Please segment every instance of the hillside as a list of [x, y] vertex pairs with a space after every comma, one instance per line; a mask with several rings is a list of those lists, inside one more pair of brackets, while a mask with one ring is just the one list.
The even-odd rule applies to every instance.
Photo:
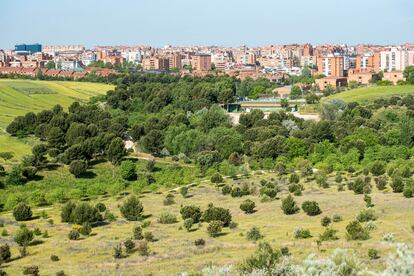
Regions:
[[375, 99], [384, 98], [389, 98], [393, 96], [397, 96], [397, 95], [401, 96], [409, 94], [414, 94], [414, 85], [406, 85], [402, 86], [374, 86], [354, 89], [333, 95], [328, 97], [327, 100], [337, 99], [341, 99], [347, 102], [354, 102], [365, 103], [374, 101]]
[[31, 143], [30, 139], [21, 140], [7, 135], [4, 130], [9, 123], [17, 116], [23, 115], [30, 111], [35, 112], [50, 108], [59, 103], [62, 107], [67, 108], [72, 102], [77, 101], [83, 102], [87, 101], [90, 97], [102, 94], [114, 87], [111, 85], [96, 83], [90, 83], [66, 81], [49, 81], [27, 80], [18, 80], [0, 79], [0, 151], [11, 151], [15, 153], [15, 160], [19, 159], [21, 156], [30, 152], [31, 147]]

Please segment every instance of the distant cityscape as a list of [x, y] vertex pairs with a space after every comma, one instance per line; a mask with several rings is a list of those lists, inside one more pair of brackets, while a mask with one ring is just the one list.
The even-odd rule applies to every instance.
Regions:
[[313, 45], [309, 44], [277, 45], [254, 47], [241, 46], [236, 48], [213, 46], [185, 46], [181, 47], [168, 45], [162, 48], [156, 48], [149, 46], [97, 46], [92, 49], [87, 49], [81, 45], [43, 45], [38, 44], [20, 44], [9, 50], [0, 50], [0, 74], [13, 74], [35, 76], [39, 69], [45, 76], [60, 77], [81, 78], [92, 72], [102, 76], [113, 74], [136, 72], [169, 72], [173, 74], [201, 76], [212, 74], [233, 76], [242, 79], [249, 77], [253, 79], [266, 78], [276, 83], [290, 76], [300, 76], [305, 68], [310, 74], [321, 76], [315, 80], [315, 84], [322, 90], [329, 86], [335, 87], [346, 86], [348, 82], [353, 81], [363, 85], [370, 83], [374, 75], [379, 73], [383, 74], [382, 79], [390, 81], [395, 84], [399, 81], [404, 80], [403, 71], [408, 66], [414, 65], [414, 44], [407, 43], [402, 45], [331, 45]]

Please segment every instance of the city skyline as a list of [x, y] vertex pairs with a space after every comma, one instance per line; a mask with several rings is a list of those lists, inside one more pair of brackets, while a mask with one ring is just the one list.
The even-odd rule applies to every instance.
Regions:
[[310, 43], [315, 44], [379, 44], [388, 45], [412, 42], [413, 32], [410, 26], [414, 25], [414, 19], [410, 14], [410, 6], [414, 5], [407, 0], [388, 1], [384, 0], [377, 1], [369, 0], [364, 2], [352, 0], [341, 6], [326, 0], [308, 1], [297, 1], [294, 6], [289, 3], [279, 1], [259, 0], [253, 4], [230, 0], [225, 2], [214, 0], [201, 6], [189, 0], [178, 0], [173, 4], [164, 0], [150, 1], [146, 0], [138, 2], [127, 0], [120, 1], [107, 12], [108, 4], [93, 0], [85, 2], [63, 0], [58, 6], [52, 0], [44, 0], [38, 5], [27, 5], [27, 1], [18, 1], [3, 0], [0, 6], [5, 12], [0, 19], [0, 24], [5, 27], [0, 42], [0, 49], [12, 49], [16, 43], [40, 43], [45, 45], [70, 44], [82, 44], [89, 48], [99, 45], [150, 45], [156, 47], [167, 45], [185, 46], [190, 45], [215, 45], [229, 47], [235, 47], [245, 44], [251, 47], [274, 44]]

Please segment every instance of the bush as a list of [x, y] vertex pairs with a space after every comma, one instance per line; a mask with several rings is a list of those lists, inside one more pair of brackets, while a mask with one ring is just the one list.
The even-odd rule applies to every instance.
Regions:
[[143, 241], [139, 242], [137, 248], [137, 252], [140, 254], [138, 255], [144, 256], [148, 256], [149, 254], [149, 247], [147, 242], [146, 241]]
[[162, 224], [172, 224], [177, 222], [177, 220], [176, 216], [172, 214], [167, 212], [162, 212], [160, 216], [159, 221]]
[[123, 257], [122, 246], [121, 244], [117, 244], [113, 249], [114, 251], [113, 256], [115, 259], [119, 259]]
[[56, 276], [66, 276], [65, 272], [62, 270], [57, 272], [56, 271]]
[[71, 230], [68, 235], [69, 240], [78, 240], [80, 238], [80, 234], [78, 230]]
[[275, 171], [279, 174], [278, 175], [282, 176], [280, 175], [285, 175], [287, 173], [287, 169], [284, 163], [280, 162], [278, 162], [275, 167]]
[[163, 202], [164, 205], [166, 206], [173, 205], [175, 203], [174, 196], [175, 195], [168, 193], [170, 194], [167, 194]]
[[139, 225], [135, 226], [134, 225], [133, 232], [133, 238], [136, 240], [141, 240], [145, 237], [143, 235], [141, 226], [137, 226]]
[[260, 189], [260, 195], [268, 197], [271, 199], [277, 198], [276, 197], [278, 192], [277, 188], [264, 187]]
[[359, 221], [352, 221], [346, 226], [347, 234], [347, 239], [352, 240], [365, 240], [369, 239], [369, 233], [367, 229], [363, 228]]
[[104, 219], [110, 222], [116, 221], [116, 218], [114, 214], [107, 210], [106, 210], [104, 214]]
[[244, 213], [249, 214], [253, 213], [255, 208], [255, 202], [249, 199], [247, 199], [240, 204], [240, 208]]
[[368, 257], [372, 260], [380, 258], [378, 252], [378, 250], [371, 248], [369, 249], [368, 250]]
[[0, 266], [2, 263], [9, 262], [11, 259], [11, 253], [10, 248], [8, 244], [2, 244], [0, 247]]
[[211, 178], [211, 182], [216, 184], [221, 183], [223, 182], [223, 178], [219, 173], [215, 173]]
[[92, 231], [92, 228], [90, 223], [89, 222], [85, 222], [79, 230], [80, 234], [84, 235], [85, 236], [89, 236]]
[[56, 262], [60, 260], [60, 258], [56, 255], [51, 255], [50, 259], [52, 260], [50, 261]]
[[326, 216], [322, 218], [321, 221], [321, 225], [325, 227], [327, 227], [330, 223], [331, 225], [331, 218], [327, 216]]
[[326, 228], [324, 232], [319, 236], [319, 240], [322, 241], [329, 241], [336, 240], [340, 239], [336, 236], [336, 234], [338, 231], [331, 228]]
[[310, 216], [315, 216], [321, 214], [321, 211], [317, 202], [313, 201], [306, 201], [302, 203], [302, 208], [305, 213]]
[[282, 247], [281, 246], [280, 251], [283, 256], [288, 256], [290, 255], [289, 250], [289, 248], [285, 246], [286, 247]]
[[387, 242], [393, 242], [395, 241], [393, 233], [385, 233], [383, 236], [383, 240]]
[[216, 207], [211, 204], [209, 204], [209, 206], [204, 212], [202, 216], [202, 220], [206, 222], [217, 221], [221, 221], [223, 224], [223, 226], [228, 226], [232, 219], [229, 209], [225, 209], [220, 207]]
[[282, 201], [282, 205], [281, 207], [285, 215], [291, 215], [296, 213], [300, 210], [299, 209], [296, 204], [296, 203], [291, 195], [289, 195], [284, 199]]
[[149, 232], [145, 232], [144, 235], [144, 239], [149, 242], [151, 242], [155, 241], [155, 240], [154, 236], [152, 232], [148, 231]]
[[142, 219], [143, 207], [142, 203], [139, 200], [136, 196], [131, 196], [127, 198], [125, 202], [121, 205], [120, 210], [124, 218], [125, 218], [130, 221], [137, 221]]
[[408, 179], [405, 184], [404, 187], [403, 192], [403, 196], [407, 198], [410, 198], [414, 196], [414, 181], [410, 179]]
[[338, 222], [342, 221], [342, 216], [338, 214], [334, 214], [333, 217], [333, 222]]
[[361, 222], [375, 221], [377, 218], [373, 209], [367, 209], [360, 211], [361, 212], [357, 215], [357, 219], [360, 223]]
[[201, 238], [194, 241], [195, 246], [204, 246], [205, 244], [205, 240]]
[[182, 187], [181, 187], [179, 191], [180, 193], [184, 198], [187, 197], [188, 193], [188, 187], [184, 186]]
[[383, 175], [385, 172], [385, 163], [382, 161], [374, 161], [376, 162], [372, 163], [370, 170], [372, 174], [372, 175], [377, 176]]
[[[277, 266], [279, 262], [282, 253], [278, 250], [274, 250], [269, 243], [264, 242], [259, 244], [254, 254], [243, 261], [239, 266], [240, 273], [243, 275], [250, 275], [254, 271], [264, 271], [264, 275], [272, 275], [271, 269]], [[284, 276], [284, 273], [279, 274]]]
[[246, 236], [247, 240], [252, 241], [256, 241], [263, 238], [263, 236], [260, 232], [259, 228], [255, 227], [253, 227], [247, 232]]
[[403, 178], [399, 175], [397, 174], [392, 177], [392, 181], [390, 185], [393, 190], [394, 193], [399, 193], [403, 192], [404, 187]]
[[27, 275], [36, 276], [40, 275], [39, 272], [39, 267], [34, 265], [26, 267], [23, 270], [23, 275]]
[[199, 222], [202, 215], [200, 208], [196, 206], [191, 205], [189, 206], [185, 206], [180, 209], [180, 213], [182, 217], [183, 221], [184, 220], [188, 218], [192, 218], [194, 223], [198, 223]]
[[337, 172], [336, 176], [335, 177], [335, 182], [339, 184], [340, 183], [342, 183], [343, 178], [340, 172]]
[[132, 253], [135, 248], [135, 243], [130, 239], [126, 239], [128, 240], [124, 241], [124, 246], [126, 250], [126, 253], [130, 254], [131, 253]]
[[155, 160], [149, 160], [146, 165], [146, 170], [149, 172], [153, 172], [155, 169], [155, 164], [156, 166]]
[[97, 208], [99, 212], [105, 212], [107, 208], [106, 207], [104, 203], [99, 202], [99, 204], [98, 202], [95, 206], [96, 210]]
[[70, 201], [69, 201], [62, 207], [61, 212], [61, 221], [64, 222], [71, 222], [72, 220], [72, 213], [76, 206], [76, 204]]
[[24, 221], [28, 220], [32, 218], [32, 212], [30, 206], [29, 206], [23, 202], [20, 202], [13, 210], [13, 215], [17, 222], [18, 221]]
[[37, 227], [33, 230], [33, 234], [36, 236], [40, 236], [42, 234], [40, 229]]
[[221, 221], [211, 221], [208, 226], [207, 229], [207, 233], [208, 231], [209, 236], [213, 237], [217, 237], [222, 232], [223, 222]]
[[312, 237], [312, 236], [309, 229], [305, 229], [305, 228], [298, 227], [297, 229], [296, 227], [293, 233], [294, 238], [299, 239], [304, 239]]
[[351, 187], [355, 194], [363, 194], [365, 185], [364, 179], [360, 177], [359, 177], [352, 183]]
[[318, 172], [315, 176], [316, 183], [321, 187], [325, 188], [329, 188], [329, 185], [327, 181], [327, 177], [325, 173], [323, 172]]
[[75, 176], [75, 177], [79, 177], [83, 174], [86, 173], [88, 167], [87, 163], [83, 160], [75, 160], [71, 162], [69, 168], [69, 172]]
[[240, 187], [233, 187], [231, 191], [231, 196], [234, 197], [240, 197], [244, 194], [242, 194], [242, 189], [241, 191]]
[[191, 229], [194, 223], [193, 219], [191, 218], [187, 218], [186, 220], [185, 218], [183, 225], [185, 229], [189, 232]]
[[20, 246], [24, 247], [28, 246], [31, 241], [33, 240], [34, 236], [32, 231], [30, 230], [25, 226], [21, 226], [19, 230], [17, 232], [14, 238], [15, 242]]
[[300, 179], [299, 175], [295, 173], [292, 173], [289, 178], [289, 182], [292, 183], [299, 183]]
[[230, 186], [226, 184], [226, 186], [225, 184], [222, 188], [222, 194], [225, 195], [229, 194], [233, 191], [232, 190], [231, 186]]
[[137, 177], [136, 171], [136, 167], [135, 163], [130, 160], [124, 160], [126, 161], [122, 161], [119, 167], [120, 174], [123, 179], [126, 180], [135, 180]]
[[87, 203], [80, 203], [74, 208], [70, 216], [70, 221], [68, 222], [75, 223], [81, 225], [86, 222], [93, 223], [100, 221], [104, 220], [103, 219], [102, 215], [99, 213], [98, 209], [93, 206], [92, 206]]

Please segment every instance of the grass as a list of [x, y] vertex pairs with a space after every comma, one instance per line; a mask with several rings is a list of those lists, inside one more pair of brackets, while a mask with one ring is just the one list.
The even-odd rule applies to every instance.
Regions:
[[[60, 205], [44, 208], [55, 224], [49, 225], [46, 219], [36, 219], [25, 223], [31, 228], [38, 227], [43, 231], [47, 229], [51, 237], [47, 239], [38, 238], [43, 242], [28, 248], [29, 256], [15, 260], [5, 265], [4, 270], [11, 275], [19, 274], [25, 265], [39, 265], [41, 274], [52, 275], [58, 271], [63, 270], [70, 275], [86, 274], [91, 275], [137, 274], [142, 275], [150, 273], [166, 275], [174, 275], [181, 271], [199, 271], [208, 264], [221, 265], [236, 264], [253, 252], [257, 244], [246, 240], [245, 234], [252, 226], [258, 226], [265, 239], [275, 247], [288, 246], [294, 261], [301, 261], [311, 253], [321, 256], [329, 256], [336, 247], [354, 250], [368, 269], [380, 269], [384, 264], [384, 259], [370, 260], [367, 255], [368, 248], [375, 248], [383, 258], [394, 249], [391, 245], [382, 241], [384, 233], [393, 233], [397, 242], [414, 243], [414, 233], [411, 229], [414, 219], [414, 201], [388, 191], [378, 191], [374, 189], [372, 196], [375, 210], [379, 217], [376, 223], [378, 228], [370, 233], [371, 237], [368, 241], [347, 241], [345, 237], [345, 227], [365, 206], [362, 195], [355, 195], [352, 191], [337, 192], [335, 185], [328, 189], [320, 189], [314, 182], [304, 184], [306, 188], [301, 197], [295, 197], [299, 207], [304, 200], [314, 200], [318, 202], [323, 213], [311, 218], [302, 212], [289, 216], [284, 215], [280, 209], [281, 201], [263, 202], [255, 195], [239, 198], [224, 196], [210, 183], [198, 180], [198, 185], [189, 189], [189, 197], [183, 198], [178, 192], [174, 192], [176, 204], [169, 206], [163, 206], [163, 200], [170, 189], [161, 189], [160, 192], [146, 193], [139, 195], [151, 225], [143, 231], [152, 231], [158, 241], [149, 244], [152, 254], [146, 258], [134, 253], [126, 258], [115, 260], [112, 255], [114, 246], [132, 236], [132, 229], [136, 222], [127, 222], [121, 216], [118, 207], [123, 198], [101, 196], [92, 202], [103, 202], [118, 217], [116, 221], [104, 226], [93, 228], [93, 236], [77, 241], [69, 241], [67, 237], [72, 225], [60, 223], [59, 213]], [[183, 223], [179, 211], [181, 205], [196, 204], [205, 210], [210, 202], [222, 207], [230, 209], [233, 219], [239, 226], [235, 229], [224, 228], [224, 234], [216, 238], [210, 238], [206, 231], [207, 223], [193, 226], [194, 231], [179, 230]], [[333, 223], [333, 228], [338, 230], [338, 241], [323, 242], [318, 251], [316, 241], [325, 228], [320, 225], [320, 221], [323, 216], [332, 216], [339, 213], [343, 218], [343, 222]], [[236, 185], [245, 182], [257, 184], [263, 178], [268, 179], [276, 175], [269, 173], [265, 173], [259, 176], [252, 176], [248, 179], [238, 180], [226, 179], [227, 183]], [[256, 202], [256, 213], [245, 215], [239, 208], [240, 203], [248, 197]], [[293, 230], [298, 226], [310, 229], [313, 238], [302, 240], [293, 239]], [[6, 222], [5, 228], [13, 235], [18, 227], [10, 213], [2, 213], [0, 217]], [[159, 224], [158, 219], [164, 211], [175, 214], [179, 220], [177, 224]], [[1, 237], [2, 241], [10, 242], [14, 257], [19, 255], [17, 248], [11, 237]], [[206, 247], [196, 248], [193, 241], [200, 238], [206, 239]], [[52, 263], [49, 257], [53, 254], [58, 255], [62, 261]], [[287, 195], [286, 186], [282, 186], [281, 199]], [[34, 214], [41, 213], [39, 208]]]
[[346, 102], [351, 102], [366, 103], [374, 101], [376, 99], [385, 98], [389, 98], [393, 96], [403, 96], [409, 94], [414, 94], [414, 85], [405, 85], [401, 86], [372, 86], [354, 89], [343, 92], [327, 97], [326, 100], [339, 99], [343, 100]]
[[0, 151], [11, 151], [15, 153], [15, 157], [13, 161], [19, 160], [24, 155], [29, 153], [31, 146], [27, 141], [8, 136], [4, 130], [9, 123], [17, 116], [23, 115], [29, 112], [36, 112], [53, 107], [54, 105], [59, 104], [65, 108], [75, 101], [86, 102], [90, 97], [102, 94], [114, 87], [111, 85], [96, 83], [90, 83], [66, 81], [49, 81], [27, 80], [16, 80], [0, 79]]

